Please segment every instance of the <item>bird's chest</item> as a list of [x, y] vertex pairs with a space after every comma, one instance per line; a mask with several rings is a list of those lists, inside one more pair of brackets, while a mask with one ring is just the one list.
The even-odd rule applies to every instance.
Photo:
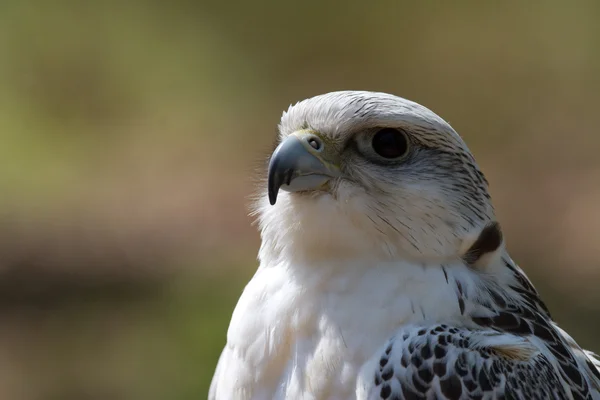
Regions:
[[[362, 366], [405, 324], [436, 320], [443, 315], [447, 316], [446, 307], [458, 307], [454, 293], [450, 296], [438, 283], [444, 279], [442, 271], [428, 271], [421, 267], [399, 279], [397, 270], [384, 266], [359, 274], [339, 274], [338, 278], [325, 276], [319, 280], [298, 282], [277, 271], [269, 271], [256, 276], [246, 289], [234, 316], [230, 340], [245, 350], [246, 362], [256, 366], [253, 384], [262, 388], [271, 387], [276, 398], [315, 399], [352, 399], [355, 395], [357, 376]], [[252, 318], [250, 310], [255, 310]]]
[[298, 318], [301, 311], [288, 320], [286, 336], [290, 338], [282, 352], [288, 352], [278, 382], [279, 398], [353, 399], [356, 388], [356, 379], [361, 368], [369, 359], [402, 324], [410, 305], [401, 301], [388, 303], [385, 307], [381, 304], [375, 305], [367, 300], [357, 301], [355, 297], [335, 296], [314, 296], [305, 305], [306, 318]]

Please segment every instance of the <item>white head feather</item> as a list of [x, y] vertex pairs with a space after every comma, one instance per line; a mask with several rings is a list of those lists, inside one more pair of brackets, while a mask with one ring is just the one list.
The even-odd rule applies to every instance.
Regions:
[[[318, 258], [344, 254], [349, 258], [377, 256], [381, 259], [430, 262], [456, 259], [465, 248], [465, 244], [473, 241], [485, 226], [495, 218], [487, 189], [487, 183], [464, 142], [448, 123], [427, 108], [411, 101], [384, 93], [357, 91], [341, 91], [314, 97], [291, 106], [283, 115], [279, 129], [280, 140], [299, 130], [311, 130], [323, 138], [327, 146], [334, 147], [340, 158], [341, 177], [330, 183], [329, 190], [306, 193], [282, 193], [277, 203], [272, 208], [263, 196], [257, 207], [263, 242], [260, 259], [281, 255]], [[399, 161], [385, 162], [370, 149], [370, 138], [381, 128], [400, 129], [408, 135], [409, 153]]]

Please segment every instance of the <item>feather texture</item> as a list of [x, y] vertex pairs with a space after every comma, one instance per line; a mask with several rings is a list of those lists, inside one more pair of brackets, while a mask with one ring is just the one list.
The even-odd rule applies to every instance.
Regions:
[[[312, 163], [324, 154], [334, 157], [339, 174], [314, 190], [280, 193], [272, 207], [263, 187], [255, 205], [262, 241], [259, 253], [260, 267], [244, 290], [233, 313], [224, 347], [209, 391], [209, 400], [325, 399], [575, 399], [600, 400], [600, 362], [555, 323], [540, 296], [523, 271], [509, 258], [488, 191], [488, 183], [465, 143], [449, 124], [430, 110], [414, 102], [384, 93], [345, 91], [316, 96], [290, 107], [280, 120], [279, 142], [302, 130], [319, 139], [321, 153], [312, 152]], [[397, 160], [381, 159], [370, 141], [381, 128], [402, 130], [407, 136], [408, 152]]]

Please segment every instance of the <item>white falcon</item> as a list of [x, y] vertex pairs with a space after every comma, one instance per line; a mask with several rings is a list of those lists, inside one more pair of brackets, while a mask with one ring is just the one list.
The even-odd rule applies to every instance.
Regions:
[[259, 253], [260, 266], [245, 289], [235, 309], [209, 393], [209, 400], [289, 399], [600, 399], [599, 362], [556, 325], [532, 284], [507, 253], [488, 193], [488, 184], [464, 142], [448, 123], [425, 107], [394, 95], [360, 91], [343, 91], [316, 96], [293, 105], [284, 113], [279, 128], [278, 146], [270, 158], [267, 187], [256, 206], [262, 241]]

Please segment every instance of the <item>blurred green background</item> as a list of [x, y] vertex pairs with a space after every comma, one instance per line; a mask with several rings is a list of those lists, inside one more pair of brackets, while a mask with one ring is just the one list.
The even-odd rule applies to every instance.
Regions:
[[259, 238], [246, 211], [256, 167], [271, 148], [281, 111], [300, 99], [333, 90], [362, 89], [390, 92], [420, 102], [446, 118], [467, 141], [491, 183], [492, 194], [513, 257], [527, 271], [552, 310], [556, 320], [583, 345], [599, 352], [600, 306], [600, 135], [600, 2], [326, 2], [312, 0], [301, 2], [134, 1], [123, 2], [4, 0], [0, 12], [0, 398], [13, 400], [160, 399], [205, 399], [235, 301], [255, 269]]

